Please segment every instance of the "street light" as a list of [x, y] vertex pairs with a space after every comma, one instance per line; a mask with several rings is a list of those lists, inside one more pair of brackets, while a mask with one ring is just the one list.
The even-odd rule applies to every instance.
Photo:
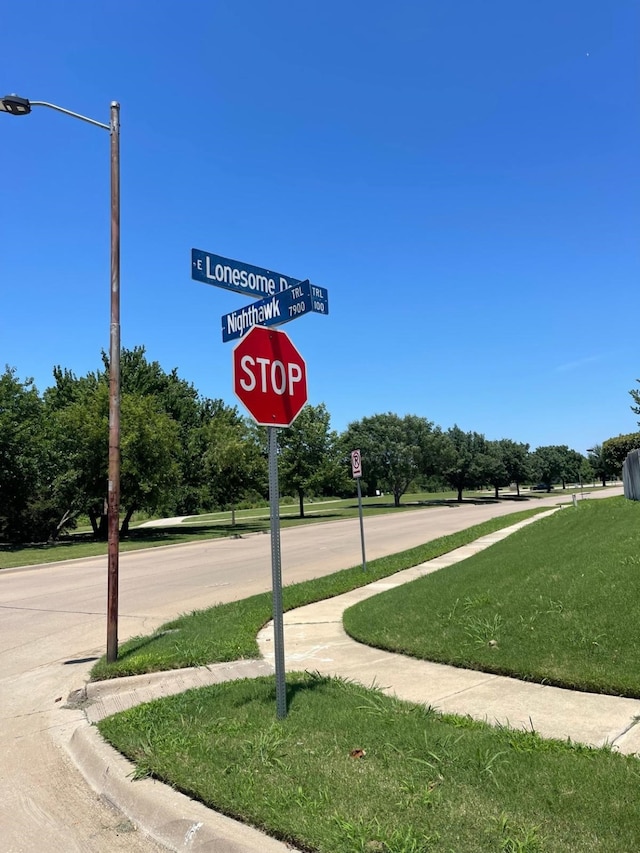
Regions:
[[120, 506], [120, 164], [119, 139], [120, 135], [119, 102], [112, 101], [110, 107], [110, 123], [106, 124], [44, 101], [34, 101], [11, 94], [0, 98], [0, 111], [16, 116], [29, 114], [33, 106], [47, 107], [108, 131], [110, 135], [111, 241], [109, 392], [109, 444], [108, 467], [108, 580], [107, 603], [107, 662], [113, 662], [117, 659], [118, 647], [119, 512]]

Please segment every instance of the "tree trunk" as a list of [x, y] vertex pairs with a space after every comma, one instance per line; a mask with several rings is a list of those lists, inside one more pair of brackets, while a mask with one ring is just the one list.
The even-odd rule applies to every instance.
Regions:
[[231, 515], [232, 527], [236, 527], [236, 519], [235, 512], [236, 514], [235, 505], [231, 510]]
[[95, 538], [98, 538], [99, 534], [97, 519], [95, 512], [90, 507], [89, 512], [89, 517], [92, 528], [93, 534]]
[[299, 499], [299, 517], [304, 519], [304, 494], [303, 490], [299, 489], [298, 491]]
[[101, 513], [99, 515], [90, 509], [89, 511], [89, 515], [91, 522], [94, 535], [98, 540], [107, 541], [108, 537], [108, 517], [106, 512]]
[[462, 502], [462, 487], [458, 487], [458, 491], [457, 489], [458, 494], [457, 498], [458, 502]]
[[123, 520], [120, 532], [120, 537], [127, 537], [129, 530], [129, 523], [132, 516], [136, 508], [133, 506], [126, 510], [127, 511]]
[[401, 494], [398, 491], [394, 491], [394, 505], [397, 509], [400, 505]]
[[61, 520], [59, 521], [53, 534], [53, 538], [56, 539], [58, 538], [60, 531], [69, 521], [69, 520], [73, 518], [76, 513], [75, 511], [67, 510], [64, 514]]
[[497, 485], [494, 487], [495, 491], [495, 499], [498, 499], [499, 497], [499, 488]]
[[601, 479], [602, 479], [602, 486], [605, 487], [606, 487], [607, 483], [606, 478], [604, 475]]
[[519, 482], [516, 482], [517, 496], [519, 497], [520, 495]]

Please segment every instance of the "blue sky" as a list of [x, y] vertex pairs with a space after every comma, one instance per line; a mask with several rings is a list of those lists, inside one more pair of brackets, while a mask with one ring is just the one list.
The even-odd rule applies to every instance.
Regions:
[[[244, 297], [190, 280], [190, 249], [194, 247], [310, 281], [329, 290], [330, 316], [307, 315], [284, 327], [307, 361], [310, 403], [326, 402], [335, 429], [375, 412], [415, 413], [438, 423], [539, 445], [567, 444], [582, 452], [608, 437], [638, 429], [628, 393], [640, 375], [638, 338], [639, 296], [640, 5], [634, 0], [542, 0], [536, 3], [507, 0], [396, 1], [217, 0], [182, 2], [9, 0], [4, 6], [0, 91], [48, 101], [108, 123], [110, 101], [121, 101], [122, 193], [122, 344], [146, 346], [148, 356], [195, 384], [201, 394], [233, 403], [230, 344], [221, 343], [220, 316], [246, 304]], [[0, 365], [9, 364], [44, 390], [56, 363], [82, 374], [97, 367], [109, 337], [109, 133], [46, 109], [36, 107], [28, 118], [0, 115], [2, 162], [0, 284]]]

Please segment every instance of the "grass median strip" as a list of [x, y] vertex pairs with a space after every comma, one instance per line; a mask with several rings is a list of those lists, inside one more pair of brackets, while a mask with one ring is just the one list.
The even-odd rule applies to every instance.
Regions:
[[102, 721], [98, 726], [105, 737], [136, 764], [136, 777], [158, 777], [211, 807], [245, 821], [304, 850], [325, 853], [464, 853], [498, 852], [619, 853], [640, 849], [640, 763], [634, 758], [540, 738], [534, 733], [492, 727], [464, 718], [439, 715], [431, 709], [403, 702], [354, 684], [306, 673], [287, 675], [288, 715], [284, 721], [274, 721], [275, 688], [272, 678], [223, 683], [143, 705]]
[[346, 632], [362, 643], [424, 659], [582, 690], [640, 698], [640, 636], [637, 627], [640, 622], [640, 504], [617, 497], [600, 501], [579, 501], [576, 509], [570, 507], [520, 531], [468, 560], [360, 603], [343, 614]]
[[[117, 660], [109, 665], [104, 657], [92, 669], [92, 679], [102, 679], [254, 657], [258, 655], [256, 636], [259, 630], [272, 616], [272, 593], [264, 593], [236, 602], [224, 604], [182, 616], [164, 625], [151, 635], [132, 639], [121, 645]], [[285, 587], [283, 591], [284, 610], [288, 610], [338, 595], [441, 555], [486, 535], [543, 512], [541, 507], [497, 518], [400, 553], [368, 562], [368, 572], [363, 572], [360, 566], [308, 581]]]

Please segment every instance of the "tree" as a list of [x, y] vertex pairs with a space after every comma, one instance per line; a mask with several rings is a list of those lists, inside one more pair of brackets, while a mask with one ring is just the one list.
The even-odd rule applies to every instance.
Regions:
[[508, 485], [510, 481], [503, 455], [499, 442], [495, 441], [487, 441], [487, 450], [485, 454], [484, 469], [487, 483], [494, 488], [494, 495], [496, 499], [499, 497], [499, 489]]
[[601, 449], [604, 466], [610, 474], [620, 478], [623, 464], [629, 452], [640, 447], [640, 432], [636, 432], [607, 439], [602, 444]]
[[549, 493], [554, 483], [560, 479], [563, 468], [563, 458], [558, 446], [542, 446], [537, 448], [532, 454], [531, 460], [532, 464], [532, 473], [534, 478], [545, 484]]
[[609, 459], [603, 449], [603, 445], [599, 444], [595, 444], [593, 448], [589, 451], [588, 460], [595, 476], [600, 479], [603, 487], [607, 485], [607, 479], [614, 474]]
[[416, 478], [429, 475], [435, 470], [436, 438], [432, 423], [415, 415], [406, 415], [402, 418], [392, 413], [374, 415], [349, 424], [340, 441], [345, 454], [354, 449], [361, 449], [363, 474], [369, 484], [376, 484], [393, 494], [395, 507], [399, 506], [401, 497]]
[[[176, 367], [167, 373], [157, 361], [147, 360], [145, 347], [137, 346], [130, 350], [123, 347], [121, 355], [121, 389], [123, 394], [129, 393], [154, 398], [159, 410], [164, 412], [175, 421], [179, 429], [180, 448], [178, 462], [181, 474], [179, 488], [175, 493], [175, 513], [188, 514], [200, 508], [199, 501], [203, 491], [201, 455], [191, 453], [195, 444], [191, 441], [192, 433], [221, 411], [228, 408], [221, 401], [201, 398], [194, 386], [179, 376]], [[102, 355], [103, 369], [97, 376], [102, 381], [108, 381], [109, 358], [104, 351]]]
[[[87, 512], [96, 537], [107, 538], [108, 428], [109, 389], [107, 382], [103, 379], [95, 384], [83, 383], [79, 392], [71, 395], [72, 403], [52, 412], [56, 433], [56, 451], [66, 462], [54, 485], [54, 490], [66, 504], [68, 513]], [[120, 534], [125, 537], [133, 512], [143, 509], [150, 512], [173, 509], [180, 480], [178, 462], [180, 447], [178, 426], [170, 416], [161, 410], [156, 398], [123, 392], [121, 396], [121, 450], [120, 501], [125, 513]]]
[[487, 481], [494, 489], [495, 498], [499, 498], [499, 489], [516, 482], [519, 495], [519, 486], [523, 473], [527, 470], [526, 459], [528, 455], [528, 445], [519, 445], [509, 439], [503, 439], [498, 441], [488, 441], [485, 456], [485, 469]]
[[109, 390], [107, 383], [91, 383], [76, 379], [70, 372], [58, 373], [56, 382], [62, 381], [61, 394], [55, 389], [44, 392], [48, 418], [53, 434], [53, 447], [56, 457], [64, 461], [53, 484], [53, 489], [65, 507], [68, 516], [73, 517], [83, 512], [89, 515], [94, 535], [107, 539], [107, 523], [108, 405]]
[[[193, 385], [180, 378], [176, 369], [166, 373], [157, 361], [149, 361], [142, 346], [131, 350], [123, 349], [121, 360], [121, 504], [125, 512], [122, 533], [126, 534], [132, 513], [139, 509], [170, 514], [196, 511], [200, 508], [214, 508], [203, 460], [208, 445], [202, 432], [214, 419], [237, 411], [219, 401], [200, 397]], [[56, 494], [61, 496], [70, 514], [87, 512], [96, 535], [106, 538], [106, 469], [108, 454], [108, 357], [102, 352], [102, 370], [79, 377], [60, 367], [54, 368], [55, 385], [44, 393], [48, 422], [55, 426], [57, 456], [64, 461], [64, 470], [55, 483]]]
[[19, 380], [14, 369], [7, 366], [0, 376], [0, 541], [11, 542], [47, 539], [54, 534], [62, 512], [48, 488], [53, 474], [52, 468], [53, 458], [50, 451], [48, 431], [41, 397], [31, 379]]
[[202, 445], [201, 465], [206, 484], [205, 489], [207, 495], [206, 502], [224, 509], [232, 508], [232, 522], [235, 526], [235, 508], [248, 494], [255, 493], [266, 494], [267, 468], [265, 455], [250, 424], [233, 409], [221, 409], [202, 426], [198, 434], [198, 440]]
[[[457, 491], [457, 500], [462, 502], [462, 492], [466, 489], [475, 488], [488, 482], [491, 475], [490, 470], [490, 463], [495, 460], [488, 459], [489, 451], [489, 444], [483, 435], [473, 432], [465, 432], [455, 425], [444, 434], [440, 463], [442, 475], [446, 483]], [[495, 469], [498, 470], [500, 463], [499, 461]], [[500, 474], [504, 479], [504, 471]]]
[[330, 429], [330, 416], [325, 404], [321, 402], [318, 406], [306, 405], [290, 427], [280, 431], [278, 435], [279, 455], [278, 459], [280, 480], [284, 490], [290, 489], [297, 494], [299, 502], [299, 517], [304, 518], [304, 497], [311, 491], [323, 493], [335, 490], [344, 479], [344, 471], [341, 465], [336, 433]]
[[561, 462], [560, 475], [563, 490], [566, 486], [567, 482], [575, 482], [579, 480], [583, 459], [584, 458], [581, 454], [565, 445], [562, 445], [557, 447]]
[[[629, 390], [629, 392], [635, 404], [631, 406], [631, 410], [636, 414], [640, 415], [640, 390], [636, 389]], [[636, 382], [640, 383], [640, 379], [637, 379]], [[638, 423], [640, 424], [640, 420]]]
[[133, 512], [141, 510], [152, 512], [171, 512], [175, 505], [180, 485], [180, 471], [179, 462], [181, 451], [178, 423], [160, 408], [158, 398], [136, 394], [123, 394], [121, 402], [122, 425], [121, 434], [121, 502], [126, 511], [121, 526], [121, 535], [126, 537]]
[[513, 441], [509, 439], [502, 439], [499, 441], [510, 484], [513, 481], [516, 485], [517, 495], [520, 496], [520, 485], [529, 479], [531, 466], [530, 461], [529, 444], [519, 443]]
[[[222, 425], [232, 426], [242, 422], [250, 439], [256, 444], [254, 433], [238, 413], [237, 408], [228, 406], [218, 399], [201, 398], [199, 402], [198, 419], [195, 427], [185, 431], [185, 438], [181, 437], [182, 451], [180, 463], [182, 474], [182, 481], [178, 503], [178, 513], [185, 514], [216, 509], [229, 504], [223, 494], [222, 472], [219, 468], [220, 459], [214, 462], [210, 450], [217, 445], [223, 436]], [[264, 489], [263, 484], [259, 484], [255, 486], [261, 493]]]

